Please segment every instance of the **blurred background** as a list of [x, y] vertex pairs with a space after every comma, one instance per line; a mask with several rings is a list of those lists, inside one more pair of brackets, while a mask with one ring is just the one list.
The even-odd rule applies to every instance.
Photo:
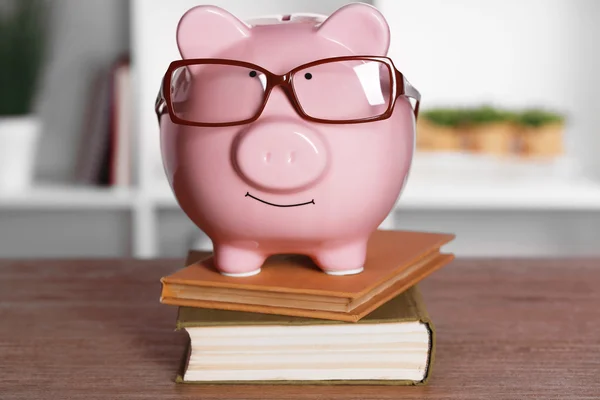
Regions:
[[[419, 121], [417, 151], [408, 185], [382, 228], [426, 230], [457, 233], [457, 239], [447, 248], [460, 256], [543, 257], [600, 255], [600, 116], [600, 57], [595, 40], [600, 37], [600, 0], [372, 0], [388, 19], [392, 33], [391, 58], [423, 96], [422, 117]], [[41, 257], [182, 257], [189, 247], [210, 249], [210, 244], [178, 207], [168, 187], [161, 164], [154, 103], [160, 80], [170, 61], [178, 59], [174, 33], [179, 18], [188, 9], [203, 2], [195, 0], [152, 1], [144, 0], [51, 0], [39, 4], [25, 0], [0, 0], [0, 257], [18, 258]], [[303, 12], [329, 14], [347, 2], [338, 0], [217, 0], [210, 2], [245, 18], [268, 14]]]

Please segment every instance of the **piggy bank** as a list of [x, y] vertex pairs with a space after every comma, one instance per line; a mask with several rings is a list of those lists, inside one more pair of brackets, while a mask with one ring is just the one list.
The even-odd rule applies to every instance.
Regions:
[[390, 40], [389, 28], [382, 14], [373, 6], [357, 3], [342, 7], [328, 17], [310, 14], [290, 15], [243, 21], [223, 9], [213, 6], [198, 6], [186, 12], [177, 26], [176, 39], [181, 58], [171, 63], [164, 77], [155, 108], [159, 119], [162, 158], [168, 180], [181, 209], [213, 242], [214, 264], [221, 274], [240, 277], [258, 274], [267, 257], [276, 254], [299, 254], [309, 256], [323, 272], [333, 275], [357, 274], [363, 271], [367, 241], [393, 208], [406, 182], [413, 155], [419, 94], [386, 56]]

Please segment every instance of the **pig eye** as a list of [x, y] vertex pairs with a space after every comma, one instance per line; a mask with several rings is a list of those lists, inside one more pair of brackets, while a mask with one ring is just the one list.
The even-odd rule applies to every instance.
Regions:
[[257, 72], [253, 70], [254, 71], [250, 71], [249, 76], [251, 77], [255, 77], [257, 76]]
[[305, 79], [309, 80], [313, 78], [311, 77], [313, 77], [311, 73], [305, 73], [304, 78], [305, 76]]

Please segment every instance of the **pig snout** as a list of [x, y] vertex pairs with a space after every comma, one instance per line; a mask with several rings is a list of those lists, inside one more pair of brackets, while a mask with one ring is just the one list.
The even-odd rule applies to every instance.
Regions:
[[263, 190], [282, 191], [290, 191], [308, 188], [319, 180], [326, 170], [328, 160], [326, 146], [319, 133], [311, 127], [292, 121], [283, 122], [279, 120], [254, 124], [239, 138], [234, 157], [240, 174], [251, 184]]

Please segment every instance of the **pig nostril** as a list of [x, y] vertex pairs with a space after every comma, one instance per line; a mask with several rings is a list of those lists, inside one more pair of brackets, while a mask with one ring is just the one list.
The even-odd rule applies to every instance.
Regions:
[[265, 154], [263, 158], [266, 164], [270, 163], [271, 158], [271, 154], [272, 153], [269, 152], [265, 153]]
[[296, 153], [297, 152], [294, 151], [290, 152], [290, 153], [288, 157], [288, 163], [290, 164], [294, 163], [296, 157]]

